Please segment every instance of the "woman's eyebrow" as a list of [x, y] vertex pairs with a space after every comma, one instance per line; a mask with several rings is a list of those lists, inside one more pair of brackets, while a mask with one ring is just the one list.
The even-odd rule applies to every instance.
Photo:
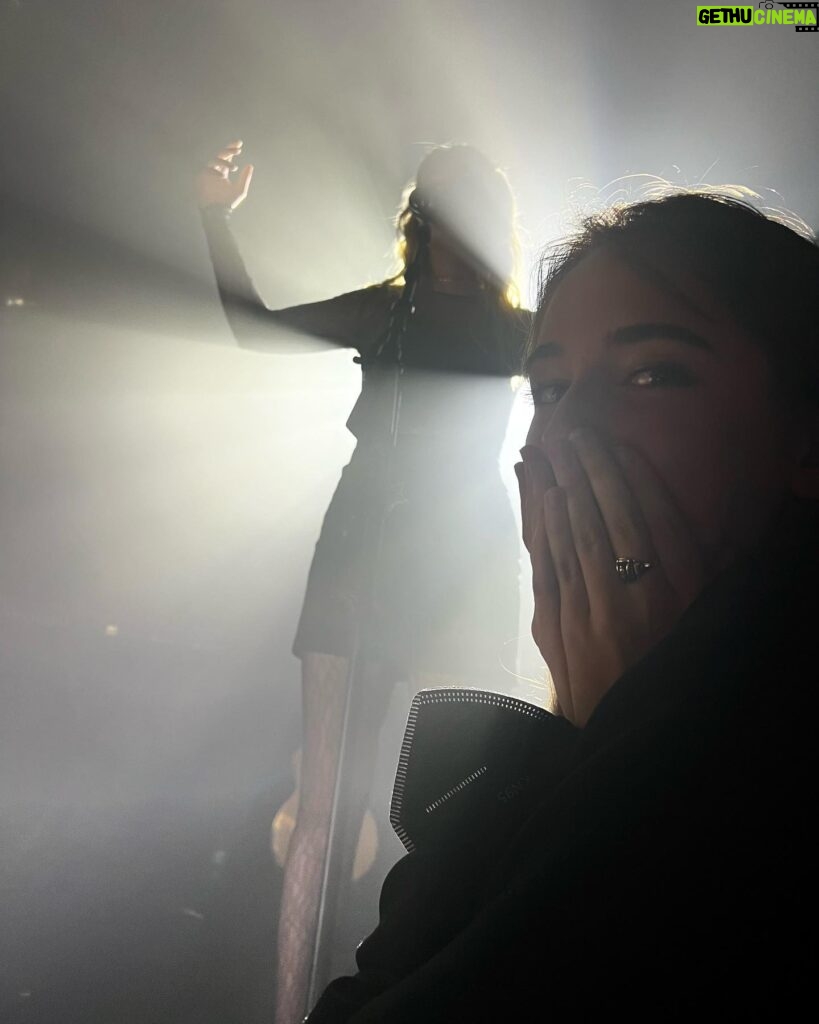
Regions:
[[692, 330], [676, 324], [658, 323], [640, 323], [619, 328], [607, 334], [607, 342], [618, 345], [626, 345], [661, 338], [679, 342], [698, 349], [710, 352], [714, 352], [714, 346], [706, 339]]
[[[702, 351], [714, 352], [714, 345], [702, 336], [690, 329], [677, 324], [663, 323], [640, 323], [617, 328], [606, 335], [606, 343], [617, 345], [634, 344], [650, 340], [663, 339], [679, 342]], [[528, 373], [533, 364], [538, 360], [560, 357], [565, 354], [565, 349], [558, 342], [546, 342], [538, 345], [525, 360], [524, 372]]]
[[539, 359], [552, 358], [560, 356], [564, 354], [564, 349], [559, 344], [552, 342], [546, 342], [538, 345], [527, 358], [525, 364], [524, 368], [527, 373], [533, 363]]

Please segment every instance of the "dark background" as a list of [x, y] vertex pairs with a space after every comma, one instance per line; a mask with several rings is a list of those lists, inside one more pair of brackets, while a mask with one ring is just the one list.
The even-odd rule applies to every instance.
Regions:
[[[507, 168], [518, 195], [526, 254], [525, 291], [539, 246], [561, 233], [575, 211], [638, 194], [648, 174], [683, 183], [742, 183], [818, 225], [816, 98], [819, 36], [783, 27], [698, 27], [693, 0], [625, 0], [611, 4], [538, 0], [302, 0], [0, 0], [0, 204], [0, 558], [0, 798], [2, 923], [0, 1017], [3, 1021], [252, 1022], [270, 1020], [279, 875], [268, 856], [269, 819], [290, 790], [290, 757], [298, 742], [298, 664], [288, 652], [309, 560], [324, 508], [353, 441], [342, 428], [359, 379], [347, 353], [269, 358], [235, 350], [219, 311], [190, 186], [195, 169], [221, 142], [241, 136], [257, 169], [250, 200], [234, 220], [245, 254], [269, 303], [290, 303], [349, 290], [390, 271], [391, 220], [399, 194], [430, 142], [472, 141]], [[527, 411], [517, 408], [506, 453], [520, 445]], [[529, 650], [522, 675], [540, 671]]]

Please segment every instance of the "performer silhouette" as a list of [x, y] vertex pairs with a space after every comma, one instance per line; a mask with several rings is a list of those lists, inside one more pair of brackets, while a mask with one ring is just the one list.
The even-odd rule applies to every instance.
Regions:
[[[254, 167], [237, 168], [242, 142], [226, 145], [197, 180], [197, 193], [225, 313], [239, 344], [271, 352], [314, 351], [329, 345], [356, 349], [362, 368], [362, 390], [346, 426], [358, 441], [326, 513], [312, 563], [293, 650], [302, 663], [303, 736], [298, 807], [294, 832], [286, 844], [286, 827], [278, 830], [279, 853], [287, 845], [278, 945], [277, 1024], [295, 1024], [305, 1013], [352, 665], [357, 689], [355, 754], [360, 776], [371, 775], [378, 729], [395, 683], [407, 682], [411, 690], [435, 684], [500, 687], [514, 668], [518, 622], [518, 537], [497, 462], [514, 396], [510, 381], [520, 365], [529, 314], [519, 310], [513, 284], [518, 249], [513, 195], [504, 173], [469, 145], [433, 148], [418, 167], [417, 181], [406, 190], [397, 220], [400, 272], [379, 284], [326, 300], [274, 311], [266, 308], [251, 282], [229, 228], [229, 215], [247, 196]], [[419, 276], [397, 351], [394, 320], [410, 267]], [[356, 793], [341, 811], [358, 822], [365, 811], [364, 794]]]

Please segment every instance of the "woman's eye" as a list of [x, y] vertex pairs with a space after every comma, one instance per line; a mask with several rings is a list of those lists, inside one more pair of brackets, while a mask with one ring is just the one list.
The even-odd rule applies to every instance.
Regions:
[[568, 388], [568, 384], [561, 382], [546, 382], [541, 384], [531, 383], [527, 389], [526, 394], [530, 401], [536, 406], [544, 406], [557, 404]]
[[656, 364], [651, 366], [641, 368], [630, 374], [627, 380], [629, 384], [642, 388], [675, 387], [685, 387], [695, 384], [697, 379], [693, 373], [684, 366], [677, 364]]

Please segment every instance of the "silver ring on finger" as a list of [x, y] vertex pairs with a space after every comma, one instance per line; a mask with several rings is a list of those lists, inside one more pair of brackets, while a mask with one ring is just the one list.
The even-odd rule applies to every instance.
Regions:
[[618, 557], [615, 560], [615, 570], [620, 581], [624, 583], [632, 583], [637, 581], [654, 566], [653, 562], [640, 559]]

